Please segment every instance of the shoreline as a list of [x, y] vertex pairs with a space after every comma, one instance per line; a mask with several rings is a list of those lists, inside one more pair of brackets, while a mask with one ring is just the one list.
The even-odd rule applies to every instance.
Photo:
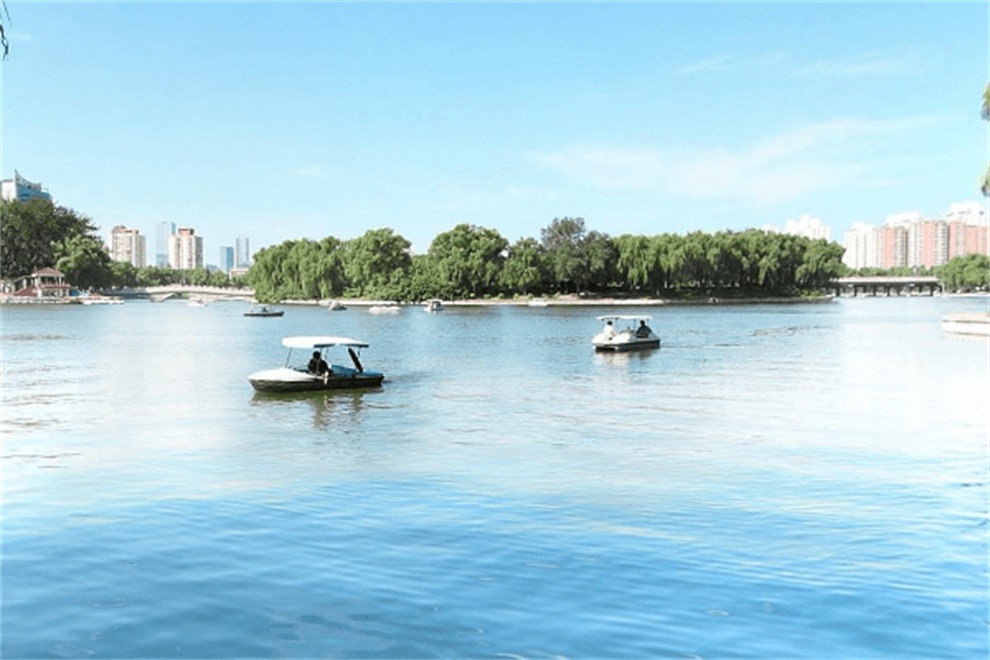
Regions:
[[[777, 304], [820, 304], [834, 302], [836, 296], [825, 296], [810, 298], [792, 297], [744, 298], [722, 298], [714, 297], [706, 299], [684, 300], [653, 298], [587, 298], [576, 296], [564, 296], [559, 298], [541, 299], [547, 302], [533, 308], [554, 307], [638, 307], [709, 306]], [[423, 303], [397, 303], [393, 301], [382, 300], [337, 298], [320, 300], [286, 300], [273, 304], [288, 306], [318, 306], [327, 307], [333, 302], [339, 302], [346, 306], [365, 307], [388, 304], [403, 307], [421, 307]], [[486, 299], [472, 300], [460, 300], [442, 301], [444, 307], [498, 307], [503, 306], [530, 307], [530, 299]]]
[[[837, 296], [833, 294], [814, 297], [763, 297], [676, 299], [643, 297], [637, 298], [607, 297], [595, 298], [571, 294], [553, 298], [477, 299], [441, 300], [444, 307], [498, 307], [502, 306], [542, 308], [547, 307], [652, 307], [713, 306], [782, 305], [823, 304], [833, 302], [841, 298], [851, 299], [928, 298], [933, 296]], [[315, 300], [284, 300], [269, 304], [293, 307], [311, 306], [329, 307], [331, 303], [338, 302], [348, 306], [364, 308], [379, 305], [392, 305], [400, 307], [421, 307], [424, 302], [397, 302], [383, 299], [331, 298]], [[62, 298], [16, 298], [10, 295], [0, 295], [0, 305], [71, 305], [83, 303], [84, 298], [75, 296]], [[244, 292], [222, 294], [212, 292], [196, 294], [198, 297], [217, 302], [243, 302], [260, 305], [253, 296]], [[108, 292], [98, 297], [103, 300], [149, 299], [149, 297], [128, 295], [120, 292]], [[990, 298], [990, 293], [969, 293], [944, 293], [934, 297], [962, 298]], [[533, 300], [545, 301], [540, 304], [531, 304]]]

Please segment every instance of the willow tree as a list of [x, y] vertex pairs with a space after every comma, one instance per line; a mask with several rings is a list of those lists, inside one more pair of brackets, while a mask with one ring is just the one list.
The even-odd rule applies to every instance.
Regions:
[[410, 242], [390, 228], [381, 228], [368, 231], [360, 237], [346, 241], [343, 245], [344, 269], [349, 285], [347, 293], [354, 296], [367, 296], [392, 299], [401, 297], [403, 287], [411, 269]]
[[542, 293], [546, 290], [549, 277], [546, 264], [546, 256], [544, 247], [533, 238], [525, 237], [519, 240], [508, 248], [507, 255], [502, 270], [501, 279], [502, 289], [509, 294], [518, 294]]
[[497, 230], [464, 223], [456, 226], [451, 230], [437, 235], [432, 242], [428, 252], [438, 276], [439, 295], [452, 298], [476, 297], [496, 294], [509, 243]]

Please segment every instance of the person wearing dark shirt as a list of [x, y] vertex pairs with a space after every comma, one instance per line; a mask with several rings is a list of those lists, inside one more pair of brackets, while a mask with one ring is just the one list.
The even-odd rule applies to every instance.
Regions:
[[319, 351], [314, 351], [307, 367], [309, 372], [319, 376], [329, 375], [331, 371], [329, 365], [321, 356]]

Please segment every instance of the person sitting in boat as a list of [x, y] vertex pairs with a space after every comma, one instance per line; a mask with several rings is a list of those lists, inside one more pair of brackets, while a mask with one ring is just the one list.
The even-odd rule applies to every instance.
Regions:
[[636, 336], [639, 338], [645, 338], [649, 337], [652, 333], [652, 329], [646, 324], [645, 320], [640, 320], [640, 326], [636, 329]]
[[328, 364], [321, 356], [320, 351], [314, 351], [307, 367], [309, 372], [319, 376], [327, 376], [332, 372]]
[[602, 331], [605, 339], [609, 339], [613, 338], [616, 334], [613, 324], [613, 320], [607, 320], [605, 326]]

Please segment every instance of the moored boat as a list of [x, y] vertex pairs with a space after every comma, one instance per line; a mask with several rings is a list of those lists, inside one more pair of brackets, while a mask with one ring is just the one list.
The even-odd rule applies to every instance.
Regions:
[[444, 311], [444, 307], [442, 301], [439, 299], [432, 299], [425, 302], [423, 306], [426, 312], [435, 313], [439, 312]]
[[[284, 367], [255, 372], [249, 375], [248, 380], [257, 392], [296, 392], [374, 387], [382, 385], [384, 373], [365, 369], [360, 359], [360, 350], [369, 347], [367, 343], [350, 338], [333, 336], [298, 336], [283, 338], [281, 344], [289, 349]], [[337, 348], [345, 350], [353, 366], [329, 362], [330, 351]], [[313, 351], [308, 364], [303, 365], [298, 355], [300, 350]], [[297, 351], [294, 362], [293, 350]]]

